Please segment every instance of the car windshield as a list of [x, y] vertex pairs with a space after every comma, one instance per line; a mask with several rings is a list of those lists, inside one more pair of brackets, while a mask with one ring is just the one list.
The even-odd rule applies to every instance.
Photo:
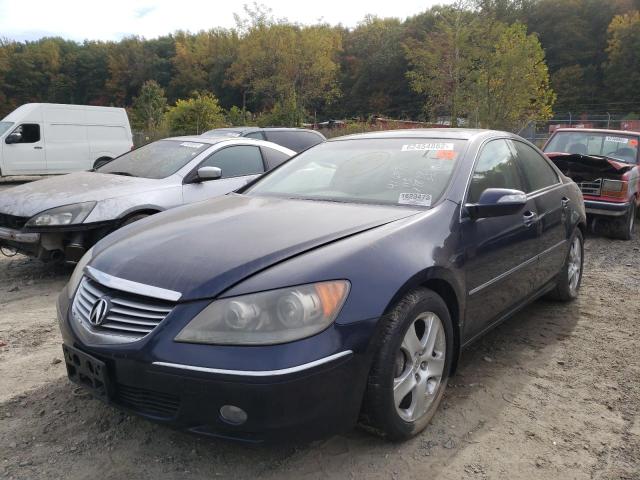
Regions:
[[13, 122], [9, 122], [3, 121], [1, 122], [0, 123], [0, 135], [4, 134], [7, 130], [9, 130], [14, 123]]
[[122, 175], [154, 179], [166, 178], [176, 172], [205, 150], [212, 145], [205, 143], [177, 140], [161, 140], [146, 145], [124, 154], [96, 170], [101, 173]]
[[560, 152], [585, 155], [594, 155], [605, 156], [626, 163], [637, 163], [638, 153], [638, 136], [628, 135], [620, 133], [603, 133], [580, 131], [570, 132], [557, 132], [553, 137], [545, 148], [545, 152]]
[[261, 195], [331, 201], [428, 207], [438, 201], [449, 182], [456, 163], [466, 144], [464, 140], [425, 138], [395, 138], [391, 139], [357, 139], [336, 141], [320, 144], [306, 151], [264, 177], [244, 193], [251, 195]]

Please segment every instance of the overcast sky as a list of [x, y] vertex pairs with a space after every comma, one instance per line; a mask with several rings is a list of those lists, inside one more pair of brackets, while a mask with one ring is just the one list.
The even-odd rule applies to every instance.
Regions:
[[[128, 35], [137, 35], [152, 38], [179, 30], [195, 31], [217, 27], [231, 27], [235, 25], [233, 13], [243, 13], [243, 5], [249, 1], [182, 0], [0, 0], [0, 37], [16, 40], [32, 40], [47, 36], [56, 36], [81, 41], [86, 39], [116, 40]], [[264, 0], [259, 2], [270, 7], [277, 18], [285, 17], [292, 21], [307, 24], [321, 20], [334, 24], [340, 23], [346, 26], [355, 26], [367, 13], [383, 17], [398, 17], [403, 19], [423, 11], [435, 4], [451, 3], [453, 0], [388, 0], [384, 1], [324, 0]]]

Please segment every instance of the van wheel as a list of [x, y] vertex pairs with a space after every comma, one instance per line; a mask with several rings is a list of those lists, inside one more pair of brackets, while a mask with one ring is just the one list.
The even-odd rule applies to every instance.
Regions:
[[567, 302], [576, 299], [581, 282], [583, 269], [584, 249], [584, 244], [583, 235], [577, 227], [570, 241], [570, 246], [568, 254], [562, 269], [558, 276], [556, 288], [550, 292], [548, 296], [552, 299]]
[[633, 200], [632, 201], [627, 212], [621, 219], [614, 221], [613, 226], [613, 237], [624, 240], [632, 240], [635, 230], [636, 210], [636, 206]]
[[429, 289], [419, 288], [406, 295], [386, 318], [379, 349], [375, 355], [369, 377], [363, 407], [363, 418], [367, 426], [372, 428], [375, 432], [392, 440], [406, 440], [420, 433], [429, 423], [441, 402], [448, 380], [453, 354], [453, 328], [448, 308], [441, 297]]
[[113, 159], [109, 157], [101, 157], [94, 162], [93, 169], [97, 169], [105, 165], [111, 161]]

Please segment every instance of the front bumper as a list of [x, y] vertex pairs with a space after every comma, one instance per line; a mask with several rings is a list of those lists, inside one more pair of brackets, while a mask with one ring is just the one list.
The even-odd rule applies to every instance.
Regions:
[[628, 203], [619, 203], [590, 200], [586, 200], [584, 201], [586, 213], [590, 215], [617, 217], [624, 216], [628, 211], [630, 204]]
[[[141, 346], [89, 346], [81, 343], [68, 323], [66, 299], [58, 303], [58, 315], [64, 343], [104, 363], [107, 370], [108, 395], [98, 397], [110, 404], [134, 414], [189, 432], [230, 439], [257, 442], [306, 441], [346, 431], [352, 428], [357, 421], [366, 383], [369, 360], [364, 350], [347, 345], [336, 345], [335, 336], [326, 331], [305, 341], [309, 345], [316, 345], [319, 356], [314, 362], [298, 361], [301, 349], [298, 341], [272, 348], [279, 359], [287, 358], [288, 367], [270, 370], [249, 369], [232, 370], [228, 363], [221, 368], [202, 367], [222, 350], [215, 346], [204, 346], [211, 354], [197, 363], [186, 358], [177, 361], [175, 349], [168, 347], [167, 336], [167, 331], [153, 332]], [[220, 408], [225, 405], [240, 407], [247, 415], [247, 421], [239, 425], [230, 424], [221, 417]], [[246, 365], [247, 361], [265, 354], [265, 350], [254, 347], [235, 347], [238, 364]], [[177, 347], [202, 350], [203, 345], [183, 345]], [[331, 345], [335, 352], [326, 355], [327, 345]], [[181, 319], [173, 318], [170, 323], [181, 323]]]

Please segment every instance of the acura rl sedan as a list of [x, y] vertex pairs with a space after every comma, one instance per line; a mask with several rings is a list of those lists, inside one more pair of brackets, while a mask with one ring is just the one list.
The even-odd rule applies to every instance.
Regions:
[[464, 347], [526, 305], [546, 293], [566, 302], [577, 297], [582, 275], [585, 214], [580, 190], [537, 149], [516, 135], [496, 131], [441, 129], [372, 133], [334, 139], [307, 150], [233, 194], [158, 214], [116, 231], [85, 254], [59, 298], [58, 312], [68, 377], [107, 402], [137, 414], [196, 433], [252, 441], [320, 437], [349, 429], [359, 421], [391, 440], [407, 439], [424, 429], [434, 415]]
[[0, 192], [0, 247], [8, 248], [43, 260], [62, 260], [77, 262], [95, 242], [114, 230], [166, 209], [223, 195], [241, 187], [261, 174], [290, 158], [295, 152], [274, 143], [244, 138], [231, 138], [175, 137], [154, 142], [127, 153], [92, 171], [59, 176], [25, 184]]

